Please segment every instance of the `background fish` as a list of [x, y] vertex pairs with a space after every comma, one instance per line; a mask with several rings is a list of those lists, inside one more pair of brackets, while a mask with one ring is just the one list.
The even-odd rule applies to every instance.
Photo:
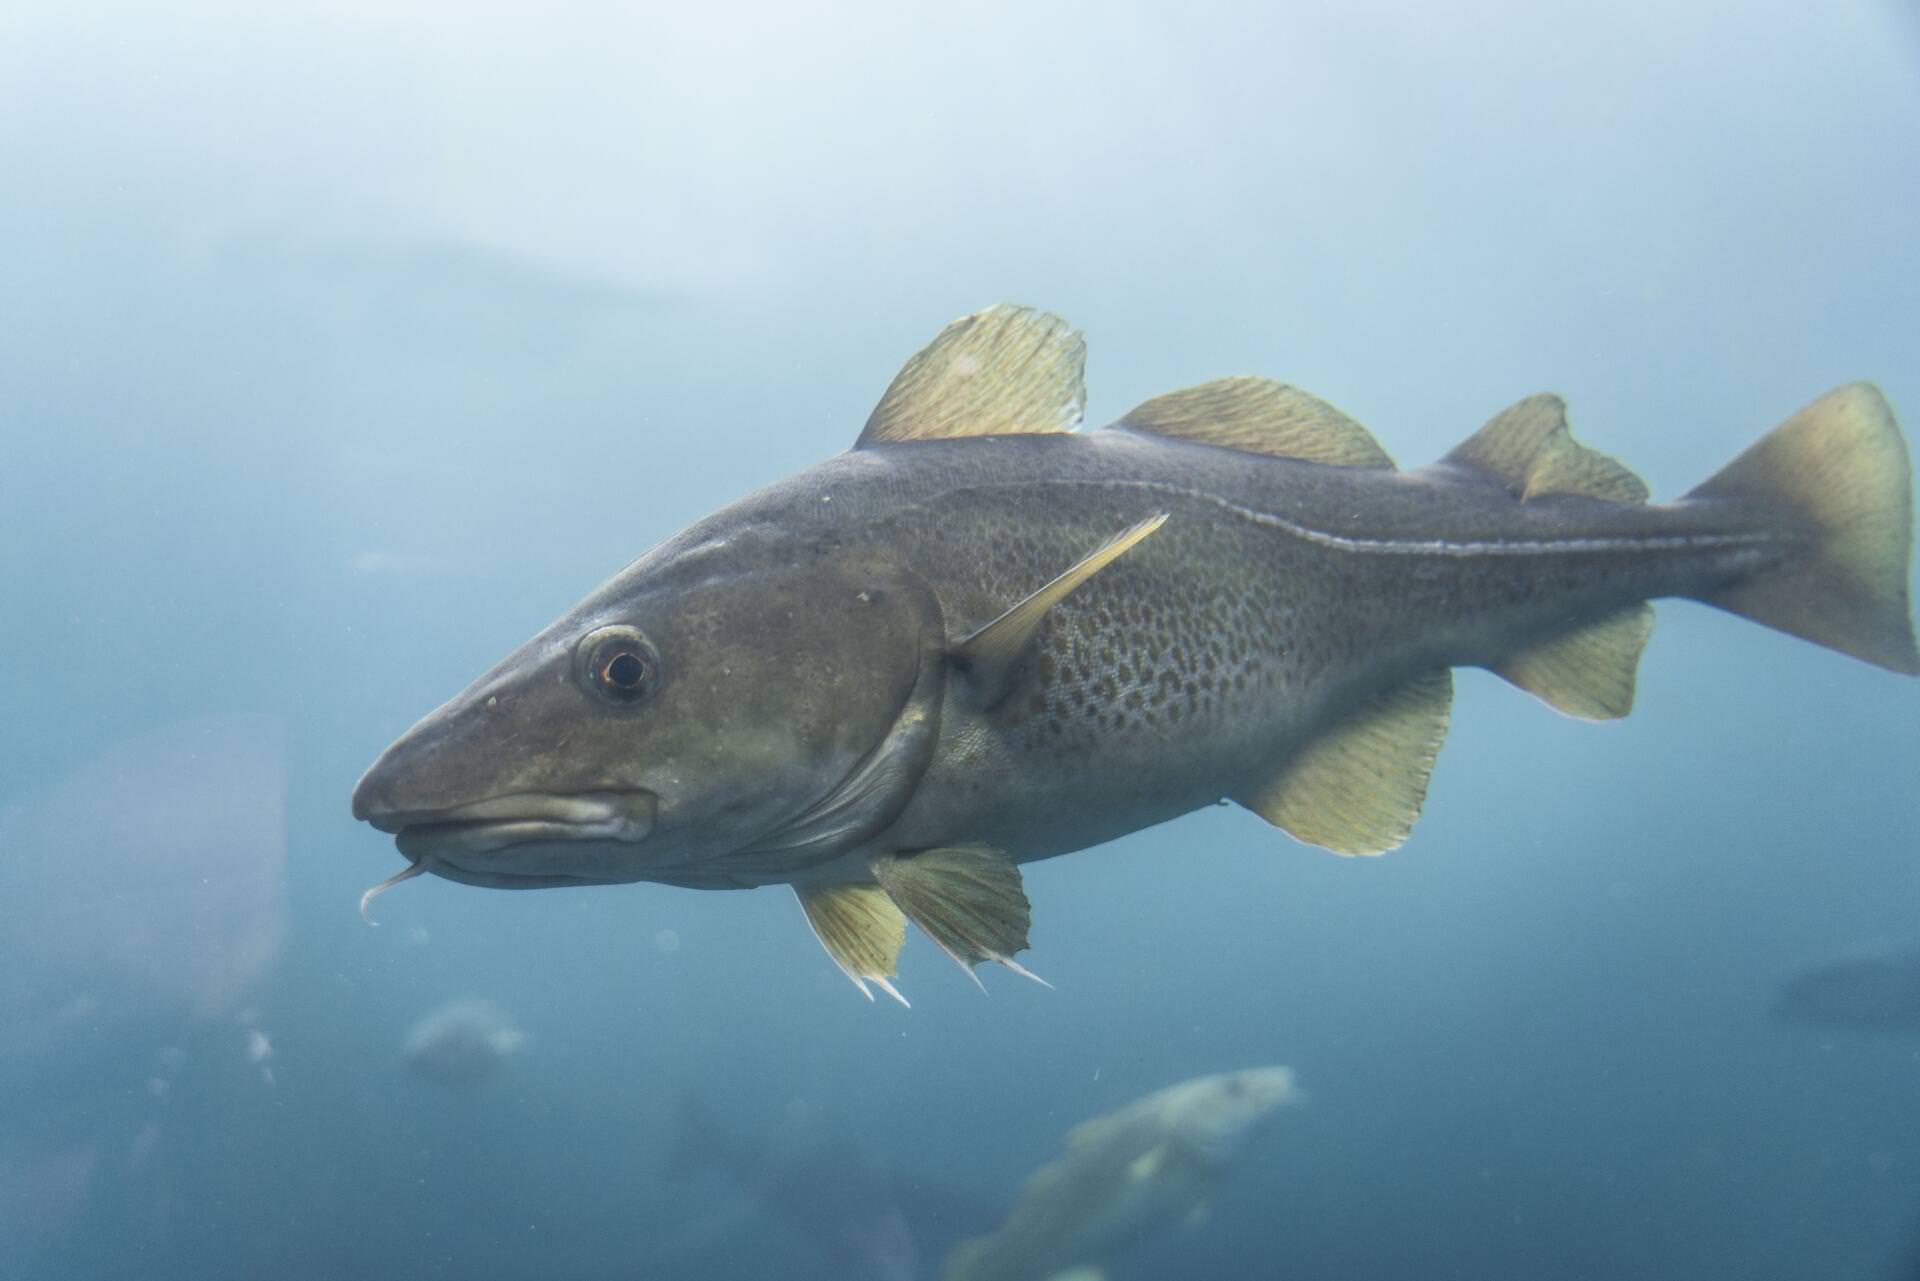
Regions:
[[677, 1188], [699, 1190], [701, 1204], [711, 1212], [722, 1188], [741, 1201], [731, 1217], [706, 1230], [702, 1241], [683, 1244], [673, 1254], [683, 1260], [679, 1267], [659, 1249], [649, 1252], [650, 1265], [671, 1275], [711, 1275], [727, 1267], [722, 1242], [765, 1231], [768, 1224], [810, 1246], [813, 1259], [792, 1261], [793, 1275], [810, 1275], [816, 1270], [839, 1281], [926, 1281], [936, 1274], [940, 1259], [958, 1238], [990, 1229], [998, 1218], [994, 1205], [923, 1171], [880, 1168], [857, 1144], [839, 1139], [796, 1138], [793, 1134], [749, 1134], [732, 1127], [697, 1095], [690, 1093], [682, 1103], [664, 1173]]
[[408, 1067], [416, 1074], [437, 1084], [468, 1087], [493, 1077], [504, 1060], [524, 1047], [527, 1037], [498, 1005], [481, 997], [462, 997], [445, 1002], [421, 1018], [408, 1033], [401, 1051]]
[[1828, 1026], [1920, 1032], [1920, 950], [1904, 950], [1846, 956], [1812, 964], [1789, 978], [1777, 992], [1771, 1009], [1775, 1017], [1790, 1022]]
[[1191, 1079], [1151, 1094], [1114, 1112], [1084, 1122], [1067, 1135], [1065, 1153], [1030, 1176], [1006, 1222], [990, 1236], [958, 1246], [948, 1261], [945, 1281], [1042, 1281], [1068, 1268], [1105, 1262], [1160, 1230], [1204, 1215], [1219, 1182], [1251, 1141], [1272, 1121], [1277, 1108], [1296, 1099], [1291, 1072], [1285, 1067], [1266, 1067]]
[[225, 1067], [247, 1063], [263, 1085], [267, 1040], [257, 1003], [286, 943], [286, 727], [278, 716], [231, 714], [187, 718], [123, 738], [0, 821], [0, 1095], [14, 1106], [0, 1110], [0, 1257], [20, 1266], [80, 1221], [96, 1199], [164, 1219], [170, 1102], [184, 1074], [197, 1084], [240, 1076]]

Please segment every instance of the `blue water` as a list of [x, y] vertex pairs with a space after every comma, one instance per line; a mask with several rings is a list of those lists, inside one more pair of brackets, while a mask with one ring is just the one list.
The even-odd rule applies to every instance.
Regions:
[[[917, 937], [902, 958], [911, 1011], [863, 1002], [820, 952], [785, 890], [714, 894], [643, 885], [517, 895], [423, 879], [355, 914], [359, 891], [402, 866], [389, 841], [348, 816], [351, 786], [385, 744], [645, 547], [746, 491], [848, 446], [896, 365], [952, 317], [1007, 298], [1058, 310], [1087, 334], [1091, 423], [1157, 393], [1230, 373], [1276, 375], [1338, 403], [1408, 465], [1430, 460], [1524, 393], [1564, 393], [1577, 431], [1673, 496], [1828, 386], [1869, 377], [1920, 427], [1920, 19], [1910, 4], [1294, 5], [678, 6], [27, 4], [0, 7], [0, 801], [7, 901], [0, 923], [0, 1277], [823, 1278], [848, 1275], [781, 1201], [781, 1170], [876, 1171], [911, 1186], [926, 1278], [951, 1239], [989, 1224], [1072, 1124], [1186, 1076], [1287, 1062], [1310, 1094], [1250, 1150], [1207, 1219], [1111, 1262], [1115, 1278], [1894, 1278], [1920, 1254], [1920, 1036], [1789, 1026], [1766, 1016], [1778, 985], [1813, 960], [1920, 938], [1920, 686], [1692, 604], [1663, 605], [1632, 719], [1598, 728], [1562, 719], [1487, 675], [1467, 672], [1418, 834], [1390, 858], [1340, 861], [1223, 808], [1028, 870], [1038, 988], [995, 970], [985, 997]], [[407, 1030], [443, 1000], [472, 993], [506, 1009], [528, 1040], [473, 1089], [443, 1089], [405, 1067]], [[177, 784], [85, 770], [141, 734], [199, 724], [213, 799], [170, 805]], [[734, 1169], [676, 1170], [667, 1156], [693, 1096], [758, 1155]], [[254, 869], [256, 893], [196, 870], [208, 850]]]

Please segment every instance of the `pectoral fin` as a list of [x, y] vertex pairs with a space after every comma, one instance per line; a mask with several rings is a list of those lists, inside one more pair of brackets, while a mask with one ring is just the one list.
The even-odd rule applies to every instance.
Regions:
[[867, 985], [870, 980], [903, 1006], [910, 1005], [889, 980], [896, 974], [897, 957], [904, 940], [904, 916], [884, 889], [874, 884], [845, 884], [819, 887], [794, 887], [813, 933], [837, 965], [871, 1002], [873, 996]]
[[1375, 854], [1403, 844], [1419, 815], [1431, 771], [1446, 732], [1452, 695], [1451, 673], [1444, 669], [1383, 692], [1298, 751], [1268, 783], [1232, 798], [1300, 840], [1344, 854]]
[[1166, 1166], [1169, 1158], [1169, 1150], [1165, 1143], [1154, 1147], [1134, 1159], [1128, 1166], [1127, 1174], [1130, 1181], [1141, 1182], [1152, 1179]]
[[974, 633], [950, 647], [949, 656], [954, 665], [964, 673], [982, 705], [990, 707], [1002, 700], [1046, 613], [1095, 574], [1163, 525], [1168, 515], [1163, 512], [1125, 530], [1082, 558], [1079, 562]]
[[1047, 984], [1011, 958], [1027, 947], [1030, 910], [1017, 865], [1005, 853], [979, 845], [925, 850], [910, 854], [876, 856], [871, 863], [876, 879], [896, 906], [978, 982], [972, 967], [983, 961], [994, 961], [1034, 981]]

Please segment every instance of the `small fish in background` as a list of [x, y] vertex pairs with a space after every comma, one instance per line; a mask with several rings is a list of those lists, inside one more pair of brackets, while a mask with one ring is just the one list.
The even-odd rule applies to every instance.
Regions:
[[252, 1009], [286, 939], [285, 726], [273, 716], [230, 715], [183, 720], [124, 740], [12, 814], [0, 834], [0, 1080], [29, 1068], [68, 1074], [78, 1059], [124, 1056], [127, 1037], [150, 1038], [155, 1052], [188, 1029], [259, 1014]]
[[179, 1084], [197, 1062], [215, 1080], [223, 1063], [249, 1062], [266, 1072], [260, 1002], [284, 946], [287, 929], [284, 721], [267, 715], [217, 715], [179, 721], [123, 739], [37, 798], [24, 798], [0, 820], [0, 1095], [9, 1105], [0, 1116], [0, 1273], [9, 1274], [84, 1229], [89, 1205], [142, 1206], [159, 1232], [170, 1204], [166, 1117]]
[[1030, 1176], [1005, 1224], [990, 1236], [959, 1245], [948, 1260], [944, 1281], [1044, 1281], [1070, 1269], [1093, 1269], [1156, 1233], [1185, 1222], [1198, 1223], [1208, 1212], [1212, 1194], [1251, 1140], [1267, 1128], [1279, 1108], [1298, 1099], [1290, 1069], [1274, 1066], [1190, 1079], [1081, 1124], [1067, 1134], [1065, 1153]]
[[[689, 1095], [682, 1102], [665, 1171], [677, 1184], [704, 1177], [729, 1189], [741, 1202], [736, 1218], [758, 1222], [771, 1216], [812, 1247], [817, 1259], [837, 1281], [920, 1281], [949, 1246], [968, 1232], [985, 1230], [997, 1219], [995, 1209], [960, 1191], [914, 1172], [878, 1168], [854, 1143], [839, 1140], [794, 1142], [787, 1136], [751, 1135], [730, 1128], [699, 1096]], [[690, 1267], [700, 1261], [702, 1241], [681, 1242], [674, 1250]], [[719, 1198], [703, 1193], [702, 1200], [712, 1206]]]
[[1655, 506], [1633, 472], [1572, 438], [1560, 398], [1536, 394], [1504, 410], [1434, 465], [1402, 472], [1362, 426], [1311, 394], [1261, 378], [1230, 378], [1150, 399], [1102, 430], [1076, 431], [1085, 402], [1081, 337], [1057, 317], [1006, 304], [952, 323], [900, 370], [850, 451], [744, 498], [655, 547], [387, 748], [354, 790], [352, 813], [393, 836], [408, 866], [362, 898], [424, 873], [487, 888], [533, 888], [649, 880], [707, 890], [790, 884], [817, 940], [863, 993], [888, 992], [909, 919], [969, 973], [988, 960], [1023, 974], [1030, 915], [1020, 865], [1086, 848], [1229, 798], [1305, 843], [1348, 855], [1383, 853], [1409, 839], [1450, 717], [1453, 667], [1482, 666], [1569, 716], [1600, 721], [1628, 714], [1656, 597], [1689, 597], [1903, 675], [1920, 673], [1907, 596], [1912, 500], [1906, 446], [1885, 398], [1861, 382], [1814, 400], [1676, 503]]
[[501, 1008], [485, 998], [465, 997], [448, 1001], [421, 1018], [407, 1034], [401, 1051], [409, 1069], [426, 1079], [442, 1086], [473, 1087], [495, 1075], [506, 1058], [525, 1048], [527, 1037]]
[[1819, 962], [1795, 974], [1780, 987], [1771, 1006], [1772, 1016], [1785, 1022], [1833, 1028], [1846, 1028], [1920, 1034], [1920, 947], [1872, 954], [1853, 955]]

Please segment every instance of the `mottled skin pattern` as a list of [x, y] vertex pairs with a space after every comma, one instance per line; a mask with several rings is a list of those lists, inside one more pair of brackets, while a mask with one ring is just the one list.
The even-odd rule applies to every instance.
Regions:
[[[1405, 473], [1300, 462], [1111, 428], [1088, 432], [901, 442], [847, 452], [740, 501], [654, 548], [394, 745], [362, 782], [355, 811], [393, 831], [412, 821], [423, 867], [451, 879], [506, 888], [646, 879], [707, 888], [871, 880], [871, 856], [966, 844], [993, 846], [1021, 862], [1068, 853], [1261, 786], [1303, 744], [1363, 699], [1441, 666], [1497, 663], [1517, 650], [1655, 596], [1705, 594], [1802, 551], [1809, 537], [1781, 513], [1723, 500], [1651, 507], [1556, 495], [1522, 503], [1490, 475], [1446, 465]], [[952, 647], [1128, 527], [1163, 512], [1166, 522], [1052, 609], [1003, 697], [992, 699]], [[493, 799], [619, 814], [627, 838], [483, 840], [443, 822], [445, 811]], [[611, 624], [639, 629], [658, 652], [658, 690], [635, 707], [607, 707], [580, 683], [582, 639]]]
[[[969, 840], [1008, 850], [1021, 862], [1073, 851], [1203, 806], [1264, 779], [1326, 719], [1382, 685], [1436, 666], [1495, 662], [1513, 649], [1652, 596], [1706, 591], [1791, 551], [1794, 537], [1742, 511], [1632, 507], [1568, 497], [1520, 503], [1493, 479], [1451, 469], [1398, 473], [1295, 462], [1113, 429], [1083, 433], [906, 443], [855, 452], [808, 470], [699, 524], [674, 543], [691, 547], [721, 536], [741, 558], [790, 557], [809, 544], [832, 556], [891, 558], [932, 590], [948, 637], [966, 637], [1121, 529], [1161, 511], [1167, 524], [1050, 611], [1034, 658], [1004, 701], [980, 710], [949, 682], [936, 757], [894, 825], [822, 875], [862, 877], [868, 848], [917, 849]], [[1271, 519], [1352, 539], [1563, 544], [1604, 538], [1604, 548], [1488, 554], [1341, 549], [1305, 539]], [[1754, 535], [1732, 546], [1695, 546], [1692, 535]]]

